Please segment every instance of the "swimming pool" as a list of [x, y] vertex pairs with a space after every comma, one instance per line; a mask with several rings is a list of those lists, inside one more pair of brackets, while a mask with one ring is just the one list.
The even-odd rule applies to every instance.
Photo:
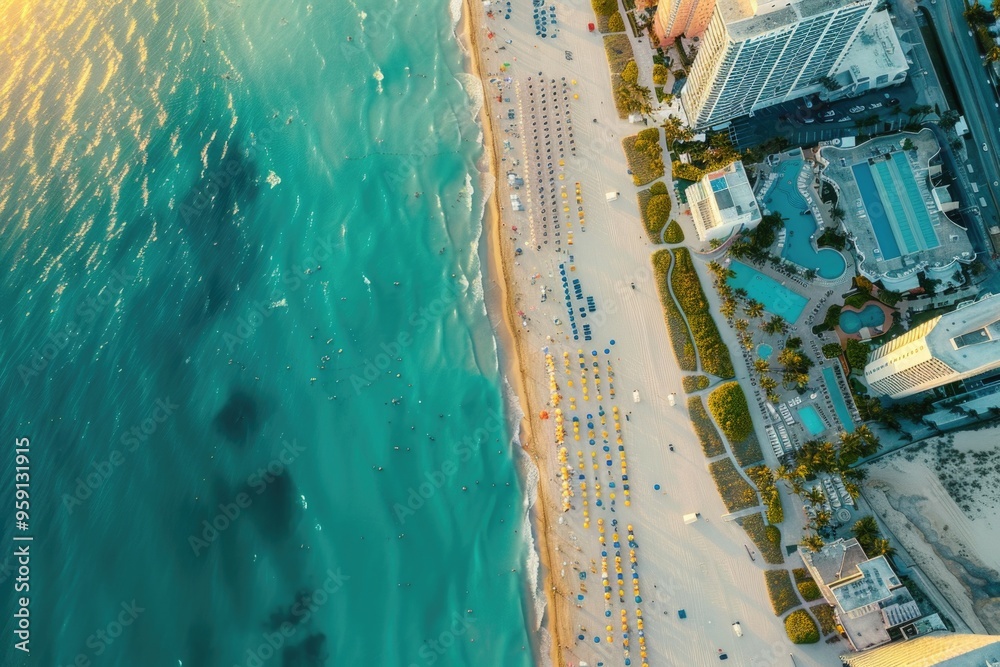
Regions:
[[853, 165], [852, 170], [883, 259], [894, 259], [903, 254], [909, 254], [938, 247], [940, 244], [911, 167], [904, 154], [899, 151], [871, 161]]
[[807, 269], [813, 269], [821, 278], [833, 280], [840, 277], [846, 269], [846, 261], [840, 253], [832, 249], [815, 249], [810, 238], [817, 230], [816, 218], [808, 210], [808, 204], [799, 191], [797, 181], [803, 165], [803, 159], [784, 160], [778, 167], [778, 177], [765, 199], [765, 204], [769, 210], [780, 214], [785, 220], [784, 226], [786, 231], [785, 245], [782, 251], [782, 257]]
[[729, 266], [735, 275], [726, 280], [734, 289], [741, 288], [746, 290], [748, 297], [761, 303], [767, 312], [780, 316], [791, 325], [797, 321], [808, 302], [807, 298], [789, 289], [773, 279], [748, 266], [737, 261], [732, 261]]
[[815, 408], [811, 405], [807, 405], [796, 409], [800, 418], [810, 435], [814, 436], [820, 434], [825, 430], [825, 426]]
[[833, 403], [835, 411], [845, 431], [852, 434], [855, 430], [855, 425], [852, 419], [844, 398], [838, 386], [835, 374], [833, 368], [828, 366], [824, 368], [822, 372], [828, 391]]
[[771, 356], [773, 352], [773, 347], [765, 343], [761, 343], [763, 344], [758, 345], [757, 350], [758, 358], [766, 360]]
[[846, 333], [852, 334], [856, 333], [863, 327], [874, 327], [881, 326], [885, 321], [885, 313], [880, 307], [874, 304], [869, 304], [859, 312], [843, 310], [839, 318], [839, 326]]

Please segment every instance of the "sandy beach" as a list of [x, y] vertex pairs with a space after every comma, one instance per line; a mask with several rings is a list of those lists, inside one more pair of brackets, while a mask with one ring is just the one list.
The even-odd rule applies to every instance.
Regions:
[[[534, 517], [546, 605], [539, 649], [554, 665], [621, 664], [626, 655], [641, 666], [640, 633], [650, 665], [715, 665], [724, 651], [734, 665], [808, 665], [833, 665], [844, 644], [793, 646], [770, 609], [760, 559], [749, 558], [746, 533], [735, 523], [722, 520], [725, 510], [687, 416], [680, 372], [670, 347], [649, 259], [653, 250], [639, 220], [636, 193], [619, 142], [644, 127], [620, 120], [615, 113], [601, 35], [586, 30], [594, 18], [588, 3], [554, 6], [558, 18], [545, 39], [536, 35], [531, 6], [519, 2], [506, 20], [501, 3], [491, 19], [480, 3], [466, 0], [465, 38], [485, 88], [484, 139], [496, 185], [488, 209], [490, 275], [504, 319], [498, 331], [504, 361], [525, 414], [521, 442], [540, 473]], [[567, 462], [560, 462], [554, 414], [563, 410]], [[580, 297], [571, 302], [578, 334], [576, 341], [563, 294], [576, 288], [579, 280]], [[602, 551], [611, 585], [608, 601], [602, 594]], [[622, 585], [616, 585], [615, 554], [621, 554]], [[702, 519], [686, 526], [682, 516], [695, 511]], [[519, 198], [526, 211], [512, 211], [511, 194]], [[745, 635], [737, 639], [730, 625], [739, 620]], [[559, 476], [563, 466], [573, 471], [565, 483]], [[535, 145], [528, 137], [539, 127], [543, 130]], [[649, 46], [632, 39], [637, 55]], [[508, 172], [525, 183], [508, 185]], [[648, 55], [639, 70], [649, 77]], [[593, 340], [587, 341], [583, 325], [589, 325]], [[670, 393], [678, 394], [675, 407], [668, 404]], [[542, 147], [559, 148], [549, 158]], [[604, 194], [621, 192], [614, 202]], [[545, 349], [554, 366], [547, 369]]]
[[934, 438], [883, 458], [868, 467], [870, 474], [864, 485], [864, 494], [878, 516], [895, 535], [915, 564], [938, 588], [973, 632], [1000, 634], [1000, 531], [1000, 459], [995, 444], [1000, 436], [1000, 427]]

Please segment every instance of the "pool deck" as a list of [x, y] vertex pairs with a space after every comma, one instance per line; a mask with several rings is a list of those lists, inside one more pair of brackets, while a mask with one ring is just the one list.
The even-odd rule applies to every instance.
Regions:
[[[832, 219], [829, 208], [823, 204], [818, 191], [819, 181], [812, 168], [811, 154], [799, 149], [770, 156], [767, 162], [758, 166], [759, 177], [755, 187], [755, 193], [765, 213], [775, 210], [786, 219], [786, 228], [780, 231], [778, 237], [778, 254], [785, 260], [802, 268], [815, 270], [817, 280], [836, 284], [842, 280], [854, 263], [843, 253], [831, 248], [819, 248], [817, 240], [826, 226], [823, 221]], [[796, 233], [807, 233], [809, 249], [815, 257], [809, 264], [799, 262], [792, 251], [790, 234]], [[840, 269], [836, 276], [823, 276], [818, 265], [827, 261], [836, 261]], [[793, 195], [798, 198], [792, 207], [795, 210], [781, 211], [780, 202], [773, 201], [775, 197], [786, 198]], [[784, 179], [794, 180], [794, 193], [778, 192]], [[810, 212], [808, 223], [799, 218], [806, 208]], [[839, 257], [839, 261], [833, 258], [830, 253]], [[802, 242], [801, 237], [797, 237], [797, 244]]]
[[[930, 163], [941, 150], [931, 130], [924, 129], [916, 133], [902, 133], [875, 138], [852, 148], [822, 147], [816, 159], [821, 168], [821, 178], [837, 190], [839, 207], [844, 211], [844, 225], [856, 249], [860, 272], [874, 281], [881, 279], [888, 280], [900, 290], [916, 286], [916, 274], [926, 267], [942, 272], [951, 270], [956, 261], [973, 261], [975, 254], [966, 230], [950, 220], [946, 214], [937, 210], [927, 180], [941, 181], [940, 166]], [[872, 226], [866, 206], [852, 167], [874, 158], [881, 159], [890, 153], [904, 157], [914, 179], [907, 184], [911, 196], [907, 204], [921, 207], [920, 216], [929, 215], [938, 246], [907, 253], [901, 245], [901, 255], [887, 259], [882, 256], [878, 236]], [[902, 142], [908, 138], [913, 144], [915, 149], [901, 152]], [[899, 236], [904, 230], [893, 230]]]
[[895, 310], [879, 301], [872, 299], [865, 303], [860, 308], [856, 308], [846, 305], [842, 305], [842, 312], [854, 312], [859, 313], [869, 306], [874, 305], [880, 308], [886, 317], [882, 327], [876, 328], [862, 327], [857, 333], [849, 333], [842, 330], [839, 324], [834, 327], [834, 331], [838, 337], [842, 345], [846, 345], [847, 340], [869, 340], [885, 333], [888, 329], [892, 327]]

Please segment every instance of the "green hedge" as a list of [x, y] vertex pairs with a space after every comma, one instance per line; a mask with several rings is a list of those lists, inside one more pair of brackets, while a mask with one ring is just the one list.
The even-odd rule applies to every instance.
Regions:
[[777, 527], [765, 525], [762, 515], [758, 513], [743, 517], [737, 520], [746, 532], [767, 564], [778, 565], [785, 563], [781, 548], [781, 531]]
[[685, 237], [682, 229], [676, 220], [671, 220], [665, 231], [663, 236], [664, 242], [672, 244], [682, 243]]
[[690, 375], [682, 377], [682, 383], [685, 393], [691, 393], [705, 389], [709, 386], [710, 382], [709, 378], [704, 375]]
[[796, 590], [793, 586], [787, 570], [782, 569], [778, 570], [768, 570], [764, 573], [769, 596], [775, 616], [781, 616], [786, 612], [800, 604]]
[[703, 370], [718, 377], [725, 379], [734, 377], [734, 371], [728, 348], [723, 342], [711, 313], [711, 309], [703, 291], [689, 252], [686, 248], [679, 248], [673, 251], [676, 265], [671, 275], [671, 286], [681, 308], [687, 318], [700, 357]]
[[818, 586], [815, 581], [811, 580], [798, 583], [797, 588], [800, 594], [805, 601], [810, 602], [820, 599], [822, 595]]
[[700, 396], [693, 396], [688, 399], [689, 418], [702, 446], [705, 456], [709, 458], [726, 454], [725, 446], [707, 412]]
[[710, 463], [710, 472], [721, 496], [729, 512], [734, 512], [756, 506], [758, 502], [758, 498], [754, 489], [741, 475], [729, 457]]
[[[663, 176], [665, 172], [662, 156], [662, 150], [659, 143], [659, 128], [653, 127], [641, 131], [636, 135], [629, 136], [622, 140], [622, 145], [635, 185], [640, 186], [651, 182]], [[658, 199], [659, 195], [654, 195], [646, 206]], [[667, 197], [667, 216], [669, 216], [669, 197]], [[667, 221], [665, 216], [661, 226]]]
[[757, 487], [762, 500], [767, 508], [767, 517], [770, 524], [780, 524], [783, 520], [783, 509], [778, 489], [776, 485], [773, 473], [767, 465], [760, 465], [745, 469], [748, 475]]
[[681, 370], [690, 371], [697, 371], [697, 361], [694, 344], [689, 331], [678, 306], [669, 290], [667, 279], [672, 257], [668, 250], [660, 250], [652, 255], [652, 262], [657, 286], [668, 330], [668, 334], [675, 357]]
[[618, 12], [618, 5], [617, 0], [591, 0], [592, 8], [597, 16], [602, 16], [609, 17]]
[[739, 384], [734, 381], [723, 384], [712, 391], [709, 396], [708, 403], [710, 411], [722, 430], [731, 442], [744, 440], [753, 430], [753, 426], [745, 396]]
[[630, 40], [626, 34], [622, 33], [617, 33], [604, 36], [604, 45], [611, 73], [620, 75], [626, 65], [630, 60], [634, 60], [634, 55]]
[[852, 370], [858, 371], [862, 371], [866, 365], [870, 350], [870, 346], [868, 343], [853, 339], [848, 339], [845, 354], [847, 360]]
[[822, 633], [826, 635], [837, 631], [837, 624], [834, 612], [834, 608], [826, 602], [809, 607], [810, 610], [819, 622]]
[[718, 387], [709, 395], [708, 404], [710, 411], [729, 441], [738, 464], [745, 466], [763, 461], [763, 454], [754, 430], [747, 402], [743, 390], [737, 382], [729, 382]]
[[790, 614], [785, 620], [785, 624], [786, 632], [790, 640], [795, 644], [808, 644], [817, 643], [820, 638], [818, 627], [812, 617], [804, 610], [799, 610]]
[[654, 63], [652, 76], [654, 84], [662, 86], [666, 84], [668, 79], [669, 71], [665, 65], [658, 63]]
[[625, 30], [624, 22], [620, 14], [617, 11], [609, 17], [607, 21], [607, 31], [612, 33], [621, 32]]

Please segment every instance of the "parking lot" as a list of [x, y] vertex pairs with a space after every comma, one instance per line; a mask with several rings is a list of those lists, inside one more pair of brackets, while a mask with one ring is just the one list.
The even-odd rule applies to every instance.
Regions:
[[[814, 96], [787, 102], [760, 110], [753, 115], [735, 119], [730, 126], [730, 135], [737, 147], [741, 150], [761, 143], [776, 136], [784, 136], [794, 146], [807, 146], [844, 136], [856, 136], [858, 132], [857, 122], [876, 114], [882, 122], [902, 125], [907, 121], [906, 110], [916, 104], [917, 94], [909, 79], [900, 85], [870, 92], [859, 97], [846, 99], [831, 103], [822, 102]], [[899, 113], [892, 113], [898, 107]]]

